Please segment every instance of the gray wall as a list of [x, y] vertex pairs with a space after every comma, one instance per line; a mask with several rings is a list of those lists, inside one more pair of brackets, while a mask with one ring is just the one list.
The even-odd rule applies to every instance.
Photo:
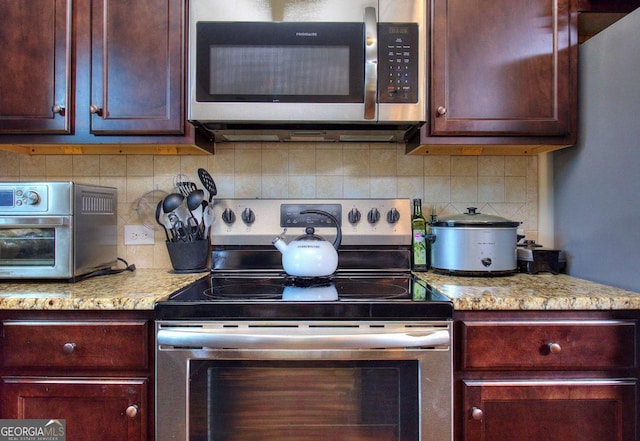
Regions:
[[556, 247], [565, 250], [568, 256], [568, 273], [574, 276], [635, 291], [640, 292], [640, 46], [638, 38], [640, 34], [640, 10], [636, 10], [580, 46], [579, 142], [577, 146], [553, 153], [554, 173], [554, 222]]

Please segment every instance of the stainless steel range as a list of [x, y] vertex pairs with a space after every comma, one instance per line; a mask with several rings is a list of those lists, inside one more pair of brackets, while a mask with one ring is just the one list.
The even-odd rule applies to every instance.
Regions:
[[[234, 199], [216, 201], [212, 238], [211, 274], [156, 305], [156, 440], [263, 441], [387, 441], [452, 441], [452, 303], [411, 274], [410, 200], [406, 199], [362, 200], [282, 200]], [[281, 252], [271, 243], [278, 234], [290, 243], [306, 233], [335, 242], [337, 229], [318, 212], [329, 213], [339, 225], [342, 235], [338, 252], [338, 268], [333, 274], [321, 277], [289, 276], [283, 270]]]

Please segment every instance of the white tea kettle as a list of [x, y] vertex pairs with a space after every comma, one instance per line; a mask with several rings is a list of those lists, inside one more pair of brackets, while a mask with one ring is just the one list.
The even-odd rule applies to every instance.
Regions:
[[333, 215], [324, 211], [310, 209], [299, 212], [302, 214], [319, 214], [327, 217], [332, 220], [337, 229], [337, 234], [333, 244], [319, 236], [315, 234], [315, 230], [312, 226], [305, 229], [306, 234], [298, 237], [288, 244], [283, 240], [284, 233], [274, 238], [272, 243], [282, 254], [282, 263], [284, 271], [291, 276], [300, 277], [325, 277], [334, 273], [338, 265], [338, 249], [341, 243], [342, 233], [339, 223]]

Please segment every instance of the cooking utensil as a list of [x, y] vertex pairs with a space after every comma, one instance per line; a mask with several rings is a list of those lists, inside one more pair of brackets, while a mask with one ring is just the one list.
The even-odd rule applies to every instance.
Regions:
[[447, 218], [434, 220], [431, 225], [431, 264], [435, 270], [452, 274], [465, 275], [506, 275], [514, 273], [517, 267], [516, 255], [517, 239], [517, 228], [521, 223], [496, 216], [479, 213], [475, 207], [469, 207], [467, 212]]
[[189, 223], [190, 226], [192, 220], [195, 224], [194, 226], [197, 240], [201, 238], [201, 228], [200, 226], [202, 218], [202, 204], [204, 200], [204, 190], [198, 189], [189, 194], [187, 197], [187, 207], [191, 216]]
[[163, 200], [160, 200], [157, 204], [155, 213], [155, 217], [157, 222], [163, 229], [164, 230], [167, 242], [171, 240], [170, 239], [168, 231], [166, 227], [162, 221], [161, 220], [162, 214], [163, 216], [162, 208]]
[[213, 224], [214, 214], [213, 209], [211, 205], [207, 205], [204, 209], [203, 214], [204, 238], [207, 239], [210, 237], [210, 233], [212, 222]]
[[200, 179], [203, 185], [209, 194], [208, 202], [211, 203], [213, 196], [217, 195], [217, 188], [213, 179], [209, 172], [203, 168], [199, 168], [197, 172]]
[[188, 194], [197, 189], [196, 185], [186, 174], [180, 173], [174, 177], [173, 181], [174, 187], [174, 191], [179, 193], [186, 197]]
[[173, 213], [182, 203], [185, 197], [185, 196], [179, 193], [172, 193], [167, 195], [163, 201], [162, 208], [165, 213]]

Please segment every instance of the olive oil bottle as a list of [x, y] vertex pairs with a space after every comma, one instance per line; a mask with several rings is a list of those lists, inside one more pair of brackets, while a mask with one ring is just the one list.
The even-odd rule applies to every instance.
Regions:
[[419, 271], [425, 271], [429, 269], [430, 253], [430, 245], [427, 239], [428, 229], [428, 225], [422, 213], [421, 199], [413, 199], [413, 212], [411, 224], [412, 228], [412, 251], [413, 255], [412, 264], [412, 269]]

